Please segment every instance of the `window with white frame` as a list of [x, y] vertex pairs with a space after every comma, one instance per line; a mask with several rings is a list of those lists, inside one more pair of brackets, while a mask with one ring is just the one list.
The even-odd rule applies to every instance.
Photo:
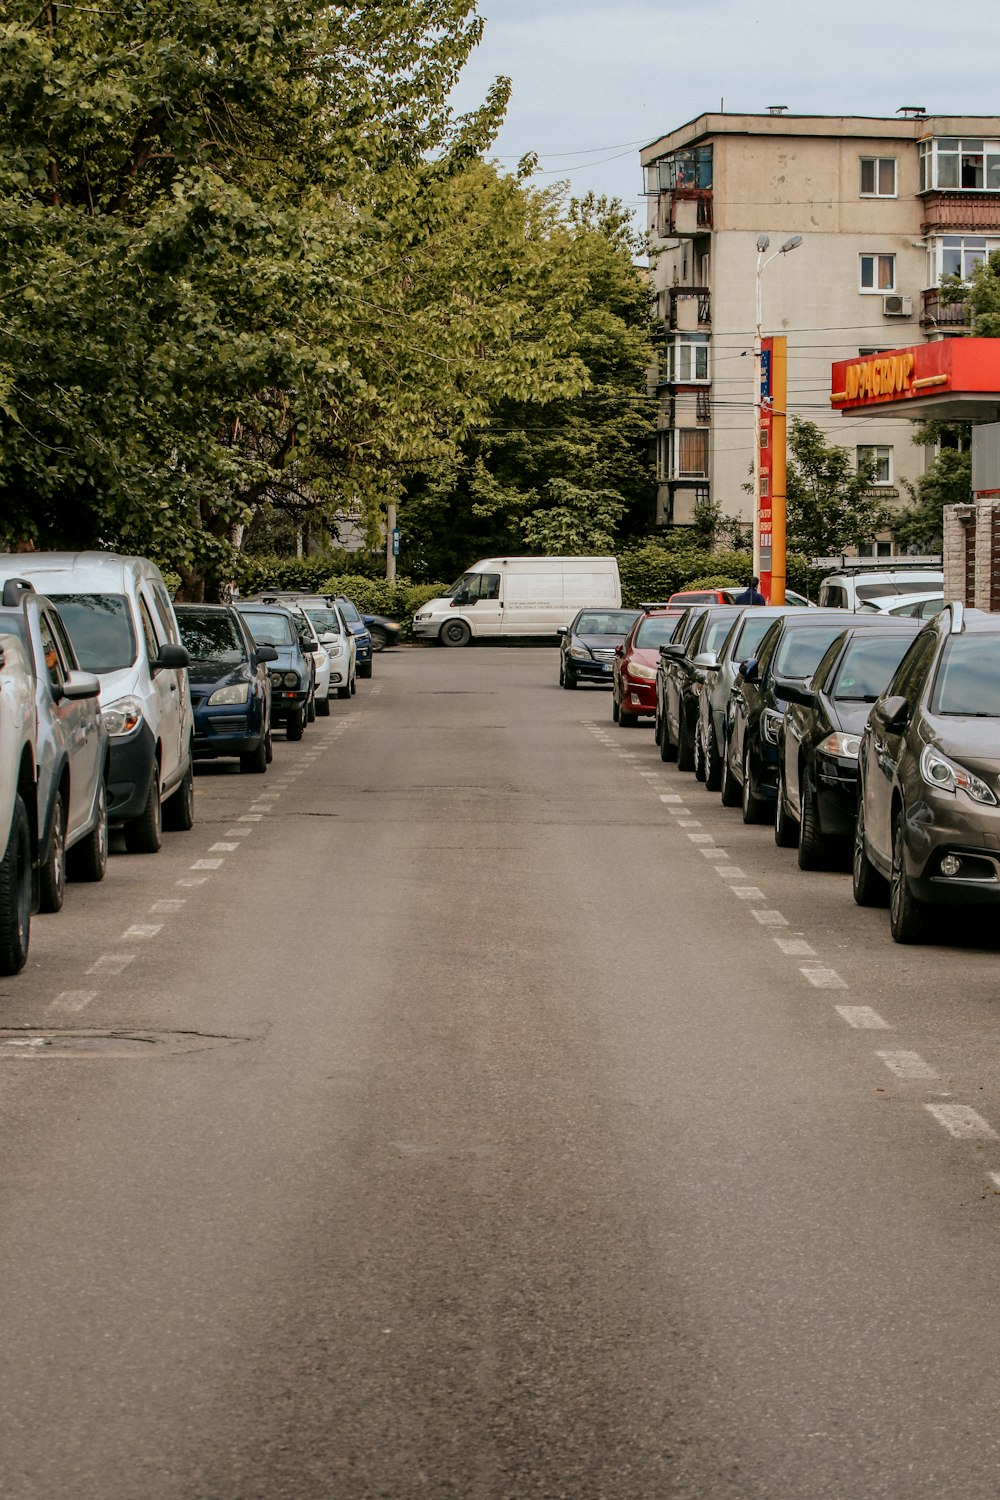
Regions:
[[942, 276], [956, 276], [964, 280], [969, 280], [976, 266], [980, 264], [992, 253], [1000, 248], [1000, 238], [970, 235], [942, 235], [933, 237], [928, 241], [927, 254], [927, 287], [938, 286]]
[[671, 477], [678, 479], [699, 478], [708, 478], [709, 433], [705, 428], [680, 428], [674, 430], [674, 460]]
[[922, 142], [920, 146], [920, 190], [973, 191], [1000, 192], [1000, 140], [976, 138], [938, 138]]
[[657, 482], [666, 482], [670, 476], [670, 469], [671, 433], [667, 430], [659, 430], [656, 435], [656, 476]]
[[892, 447], [888, 445], [858, 445], [857, 450], [857, 467], [859, 471], [870, 467], [873, 475], [872, 484], [880, 486], [888, 486], [892, 484]]
[[883, 253], [867, 253], [860, 256], [860, 290], [864, 292], [887, 293], [895, 291], [895, 255]]
[[896, 180], [896, 157], [860, 157], [860, 196], [865, 197], [895, 197], [897, 193]]
[[682, 383], [707, 382], [709, 378], [709, 340], [707, 335], [685, 334], [670, 341], [668, 355], [668, 374], [671, 381]]

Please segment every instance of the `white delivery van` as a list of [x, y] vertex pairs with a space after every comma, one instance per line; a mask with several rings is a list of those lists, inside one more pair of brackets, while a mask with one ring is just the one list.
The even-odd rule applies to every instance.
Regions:
[[413, 620], [413, 635], [449, 646], [466, 646], [472, 639], [555, 636], [560, 626], [567, 626], [582, 607], [618, 608], [621, 604], [621, 588], [617, 560], [613, 557], [504, 557], [481, 560], [472, 565], [442, 597], [431, 600], [420, 608]]

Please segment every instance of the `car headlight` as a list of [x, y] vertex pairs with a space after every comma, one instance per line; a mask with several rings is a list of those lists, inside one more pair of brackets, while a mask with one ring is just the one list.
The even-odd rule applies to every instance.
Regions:
[[416, 614], [414, 618], [416, 622], [421, 622], [429, 620], [431, 617], [431, 611], [425, 611]]
[[586, 660], [590, 659], [591, 654], [585, 647], [574, 646], [569, 649], [569, 654], [572, 658], [580, 660]]
[[300, 680], [298, 674], [290, 671], [283, 674], [280, 680], [282, 685], [287, 688], [296, 689], [300, 686]]
[[931, 745], [926, 745], [921, 755], [920, 766], [921, 775], [926, 783], [938, 790], [955, 794], [961, 789], [976, 803], [997, 806], [997, 798], [988, 785], [980, 778], [966, 768], [948, 758]]
[[101, 711], [104, 724], [110, 737], [123, 737], [135, 731], [142, 721], [143, 713], [141, 701], [134, 697], [128, 696], [115, 701]]
[[212, 693], [207, 701], [209, 706], [244, 704], [248, 701], [250, 686], [246, 683], [230, 685], [219, 689]]
[[656, 668], [641, 662], [630, 662], [626, 668], [626, 672], [629, 677], [637, 680], [654, 681], [656, 677]]
[[772, 745], [777, 745], [783, 721], [783, 713], [773, 709], [765, 709], [762, 718], [762, 730], [764, 738]]
[[836, 732], [829, 735], [816, 746], [817, 751], [836, 756], [857, 759], [859, 755], [861, 739], [860, 735], [840, 732]]

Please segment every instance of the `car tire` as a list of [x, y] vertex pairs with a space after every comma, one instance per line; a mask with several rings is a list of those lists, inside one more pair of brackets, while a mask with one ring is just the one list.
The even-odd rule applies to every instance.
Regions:
[[618, 719], [619, 727], [623, 729], [634, 728], [638, 723], [639, 719], [639, 715], [628, 712], [620, 708]]
[[370, 661], [358, 664], [356, 673], [356, 677], [366, 680], [372, 678], [372, 664]]
[[720, 799], [723, 806], [734, 808], [740, 805], [742, 797], [742, 789], [739, 781], [731, 769], [727, 747], [722, 756], [722, 767], [720, 785]]
[[30, 827], [27, 813], [22, 797], [15, 795], [10, 830], [6, 848], [0, 864], [0, 975], [14, 975], [22, 970], [28, 958], [32, 897], [32, 860]]
[[351, 696], [352, 690], [350, 684], [337, 688], [336, 691], [338, 699], [343, 700], [348, 700]]
[[67, 876], [71, 881], [95, 883], [103, 879], [107, 870], [109, 847], [109, 834], [106, 784], [101, 780], [98, 795], [99, 802], [97, 820], [91, 832], [73, 846], [67, 853]]
[[448, 647], [463, 647], [469, 645], [471, 638], [471, 629], [464, 620], [453, 620], [445, 623], [441, 628], [438, 638], [441, 645]]
[[661, 761], [666, 762], [674, 762], [677, 758], [677, 749], [672, 740], [668, 722], [665, 716], [661, 719], [661, 735], [659, 749]]
[[194, 790], [193, 763], [190, 761], [186, 774], [178, 787], [163, 805], [162, 814], [163, 827], [170, 831], [190, 831], [194, 824]]
[[705, 755], [699, 720], [694, 733], [694, 748], [693, 752], [694, 760], [693, 768], [696, 781], [703, 783], [706, 779], [705, 764]]
[[619, 723], [620, 712], [620, 708], [618, 700], [613, 691], [612, 702], [612, 719], [615, 724]]
[[676, 762], [678, 770], [687, 772], [694, 770], [694, 755], [690, 730], [682, 700], [679, 705], [678, 738]]
[[799, 841], [800, 830], [796, 820], [792, 818], [786, 807], [784, 777], [779, 768], [779, 776], [774, 827], [774, 841], [778, 848], [794, 848]]
[[349, 696], [352, 696], [356, 695], [357, 689], [357, 673], [351, 679], [349, 685]]
[[286, 721], [286, 738], [288, 742], [298, 742], [303, 738], [305, 723], [305, 712], [303, 706], [288, 709]]
[[126, 847], [129, 853], [140, 854], [150, 854], [158, 852], [161, 847], [163, 827], [158, 768], [154, 766], [150, 779], [146, 803], [139, 816], [126, 822], [123, 828]]
[[306, 708], [306, 721], [311, 724], [315, 722], [317, 715], [316, 705], [314, 696], [309, 698]]
[[767, 811], [766, 803], [756, 792], [753, 781], [750, 750], [748, 745], [744, 750], [743, 769], [743, 784], [741, 790], [742, 821], [748, 825], [758, 824], [766, 821]]
[[927, 936], [927, 916], [925, 906], [913, 896], [906, 873], [903, 854], [904, 832], [903, 810], [899, 808], [893, 828], [892, 865], [889, 895], [889, 915], [891, 936], [895, 942], [902, 944], [912, 944]]
[[262, 736], [256, 748], [252, 751], [240, 756], [239, 761], [241, 774], [262, 774], [266, 772], [267, 764], [267, 748], [266, 737]]
[[825, 868], [828, 862], [828, 854], [819, 823], [815, 797], [807, 769], [803, 768], [801, 799], [801, 813], [798, 844], [798, 867], [806, 872]]
[[721, 785], [722, 771], [721, 756], [715, 741], [714, 727], [710, 724], [705, 749], [705, 773], [704, 778], [706, 789], [710, 791], [718, 791]]
[[45, 856], [39, 867], [39, 911], [47, 913], [59, 912], [64, 904], [66, 879], [66, 821], [65, 806], [61, 795], [57, 795], [53, 805], [51, 823]]
[[269, 766], [273, 761], [273, 742], [271, 728], [269, 723], [265, 736], [266, 752], [266, 762]]
[[377, 652], [383, 651], [389, 642], [385, 630], [375, 624], [369, 627], [369, 634], [371, 638], [373, 650]]
[[885, 906], [889, 889], [884, 878], [871, 862], [867, 854], [865, 839], [864, 804], [859, 785], [859, 799], [852, 853], [852, 887], [854, 900], [857, 905], [865, 907]]
[[324, 699], [316, 701], [316, 714], [320, 717], [329, 717], [331, 713], [329, 694]]
[[564, 668], [562, 675], [562, 685], [564, 689], [571, 690], [575, 690], [578, 684], [575, 672], [569, 668]]

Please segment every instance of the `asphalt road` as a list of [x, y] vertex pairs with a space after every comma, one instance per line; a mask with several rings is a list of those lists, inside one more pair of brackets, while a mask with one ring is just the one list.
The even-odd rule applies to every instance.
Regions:
[[266, 778], [214, 767], [198, 774], [194, 831], [169, 835], [157, 857], [115, 855], [103, 887], [71, 887], [63, 914], [35, 919], [29, 969], [0, 989], [0, 1243], [0, 1495], [5, 1500], [542, 1500], [995, 1500], [1000, 1488], [997, 1426], [1000, 1214], [999, 934], [994, 916], [909, 951], [890, 943], [885, 912], [856, 910], [844, 874], [800, 874], [791, 855], [657, 756], [650, 729], [613, 728], [607, 693], [559, 691], [554, 651], [475, 649], [384, 653], [356, 697], [277, 752]]

